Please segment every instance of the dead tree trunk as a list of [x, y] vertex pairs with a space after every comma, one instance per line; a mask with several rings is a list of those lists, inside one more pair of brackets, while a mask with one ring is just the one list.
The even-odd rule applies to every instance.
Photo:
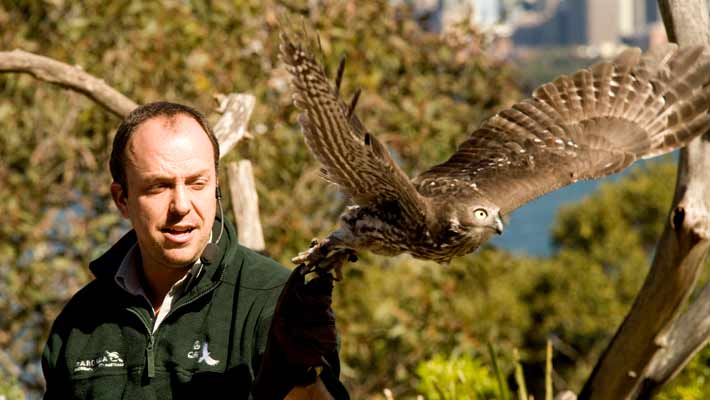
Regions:
[[237, 223], [239, 243], [256, 251], [265, 251], [265, 243], [262, 228], [259, 222], [258, 196], [256, 191], [252, 168], [252, 166], [249, 160], [241, 160], [237, 162], [228, 163], [227, 168], [233, 209]]
[[[695, 301], [682, 316], [678, 317], [694, 287], [710, 244], [710, 192], [706, 192], [707, 171], [710, 171], [710, 138], [708, 134], [696, 139], [681, 150], [674, 201], [665, 228], [656, 248], [656, 254], [646, 280], [626, 318], [598, 362], [579, 396], [580, 399], [626, 399], [649, 398], [684, 366], [690, 358], [707, 342], [710, 335], [710, 289], [706, 288], [702, 296]], [[683, 46], [709, 44], [708, 12], [704, 0], [658, 0], [669, 39]]]

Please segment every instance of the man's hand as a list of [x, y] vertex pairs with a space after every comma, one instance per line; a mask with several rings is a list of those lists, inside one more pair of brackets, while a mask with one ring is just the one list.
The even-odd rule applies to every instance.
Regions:
[[[267, 347], [262, 359], [262, 364], [256, 380], [253, 392], [255, 399], [283, 399], [288, 393], [291, 399], [299, 390], [291, 391], [297, 386], [303, 387], [317, 383], [322, 387], [322, 383], [317, 379], [320, 368], [331, 369], [328, 359], [337, 361], [337, 333], [332, 305], [333, 275], [327, 271], [338, 270], [346, 262], [353, 259], [351, 250], [340, 250], [323, 260], [325, 268], [301, 265], [294, 270], [285, 285], [277, 303], [270, 329]], [[326, 394], [326, 390], [307, 392]], [[333, 398], [329, 395], [320, 397], [312, 397], [328, 399]], [[347, 396], [345, 389], [341, 387], [343, 393]]]
[[306, 283], [305, 266], [301, 265], [294, 270], [286, 284], [278, 301], [270, 330], [270, 342], [274, 338], [283, 350], [286, 356], [286, 361], [289, 366], [305, 370], [326, 365], [324, 358], [337, 352], [337, 333], [335, 323], [335, 317], [331, 307], [332, 301], [333, 279], [332, 274], [313, 272], [317, 275]]

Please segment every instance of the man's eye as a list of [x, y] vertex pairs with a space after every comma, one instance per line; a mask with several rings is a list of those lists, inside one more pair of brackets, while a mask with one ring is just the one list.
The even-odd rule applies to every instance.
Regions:
[[207, 186], [207, 182], [201, 181], [191, 184], [194, 189], [200, 190]]
[[169, 185], [165, 183], [158, 183], [151, 185], [148, 187], [148, 191], [152, 193], [155, 193], [160, 192], [166, 189]]

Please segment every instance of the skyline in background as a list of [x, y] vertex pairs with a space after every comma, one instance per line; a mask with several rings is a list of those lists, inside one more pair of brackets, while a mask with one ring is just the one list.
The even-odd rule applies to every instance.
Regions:
[[503, 55], [498, 49], [496, 56], [506, 58], [514, 57], [517, 49], [583, 46], [591, 48], [591, 57], [608, 57], [617, 52], [619, 46], [638, 46], [644, 49], [666, 42], [666, 38], [656, 0], [403, 0], [415, 8], [426, 29], [437, 32], [443, 31], [452, 25], [469, 18], [484, 31], [490, 34], [497, 47], [504, 47]]

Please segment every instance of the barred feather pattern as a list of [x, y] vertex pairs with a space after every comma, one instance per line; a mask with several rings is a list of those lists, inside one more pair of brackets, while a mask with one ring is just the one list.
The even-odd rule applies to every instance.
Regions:
[[298, 117], [306, 143], [312, 153], [324, 167], [322, 171], [324, 178], [336, 184], [360, 206], [380, 205], [396, 203], [410, 224], [422, 223], [425, 205], [408, 177], [393, 160], [385, 146], [364, 128], [354, 113], [349, 114], [349, 110], [329, 81], [323, 68], [317, 63], [312, 54], [300, 46], [295, 45], [286, 34], [282, 34], [280, 50], [281, 57], [292, 77], [291, 83], [294, 89], [293, 102], [302, 112]]
[[595, 179], [618, 172], [638, 159], [652, 157], [672, 151], [708, 130], [710, 119], [708, 108], [710, 101], [710, 60], [701, 47], [679, 49], [671, 43], [641, 56], [640, 49], [627, 49], [613, 61], [600, 63], [569, 76], [563, 76], [536, 89], [532, 97], [494, 115], [472, 134], [447, 161], [424, 172], [414, 179], [420, 193], [433, 198], [441, 197], [474, 204], [481, 196], [496, 202], [504, 215], [535, 198], [581, 179]]

